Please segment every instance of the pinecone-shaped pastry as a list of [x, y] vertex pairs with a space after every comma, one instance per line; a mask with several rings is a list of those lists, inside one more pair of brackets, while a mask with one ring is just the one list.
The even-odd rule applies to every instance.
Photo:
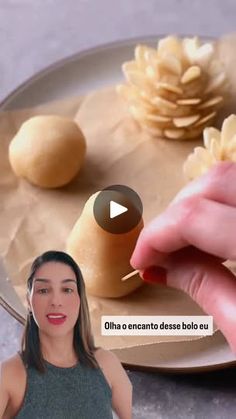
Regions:
[[204, 144], [205, 147], [196, 147], [192, 153], [188, 157], [184, 164], [184, 172], [189, 179], [191, 180], [200, 176], [206, 172], [212, 166], [219, 161], [229, 160], [235, 162], [236, 162], [236, 115], [231, 115], [225, 119], [222, 126], [222, 130], [220, 131], [215, 128], [211, 127], [205, 128], [203, 132]]
[[139, 45], [135, 48], [135, 60], [124, 63], [122, 67], [127, 83], [117, 86], [117, 90], [125, 99], [128, 103], [129, 109], [136, 120], [153, 135], [173, 139], [183, 140], [200, 136], [203, 130], [215, 117], [219, 106], [223, 101], [223, 89], [226, 79], [225, 73], [221, 64], [214, 56], [214, 46], [210, 43], [201, 44], [197, 37], [180, 39], [172, 36], [159, 40], [157, 49]]

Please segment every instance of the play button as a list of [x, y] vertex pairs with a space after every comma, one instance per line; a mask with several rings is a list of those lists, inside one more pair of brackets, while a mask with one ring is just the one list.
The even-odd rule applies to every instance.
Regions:
[[99, 226], [109, 233], [118, 234], [127, 233], [138, 225], [142, 217], [143, 208], [141, 200], [137, 193], [132, 189], [123, 185], [112, 185], [102, 190], [95, 199], [93, 210], [95, 219]]
[[110, 204], [110, 218], [114, 218], [122, 214], [127, 211], [128, 211], [128, 208], [113, 201], [111, 201]]

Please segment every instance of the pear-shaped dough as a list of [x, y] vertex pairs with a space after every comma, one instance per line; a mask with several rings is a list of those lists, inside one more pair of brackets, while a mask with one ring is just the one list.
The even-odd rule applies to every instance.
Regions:
[[9, 158], [12, 169], [18, 177], [23, 177], [33, 184], [46, 188], [54, 188], [62, 186], [70, 182], [78, 172], [84, 159], [86, 148], [85, 139], [80, 129], [76, 123], [68, 118], [52, 115], [46, 115], [44, 116], [35, 116], [23, 123], [20, 129], [11, 142], [9, 148]]
[[123, 234], [112, 234], [102, 229], [97, 223], [94, 217], [93, 210], [94, 202], [99, 192], [97, 192], [88, 199], [80, 216], [73, 228], [68, 238], [67, 245], [67, 251], [77, 262], [82, 272], [85, 282], [87, 292], [93, 295], [101, 297], [121, 297], [130, 293], [142, 285], [142, 281], [138, 274], [126, 281], [121, 281], [121, 278], [133, 270], [129, 262], [139, 234], [143, 226], [143, 221], [142, 219], [136, 227], [127, 233]]

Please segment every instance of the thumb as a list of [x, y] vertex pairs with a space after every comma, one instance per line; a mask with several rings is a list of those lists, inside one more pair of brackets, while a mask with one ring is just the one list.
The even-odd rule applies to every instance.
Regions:
[[232, 272], [219, 262], [219, 259], [196, 250], [192, 249], [187, 250], [185, 249], [170, 257], [164, 268], [156, 267], [148, 268], [141, 272], [141, 275], [145, 281], [154, 283], [163, 282], [165, 270], [166, 274], [166, 285], [175, 288], [180, 289], [189, 295], [208, 315], [212, 315], [215, 323], [222, 332], [227, 340], [233, 352], [236, 353], [236, 279]]

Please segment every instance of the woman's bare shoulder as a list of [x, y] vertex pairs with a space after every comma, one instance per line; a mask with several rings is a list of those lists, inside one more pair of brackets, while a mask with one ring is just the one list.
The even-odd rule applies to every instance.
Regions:
[[4, 361], [3, 361], [1, 365], [8, 369], [22, 367], [23, 363], [22, 364], [22, 360], [19, 354], [17, 352], [16, 354], [12, 356]]
[[[5, 397], [5, 403], [2, 407], [3, 411], [7, 412], [5, 417], [13, 417], [16, 415], [12, 413], [17, 411], [22, 402], [25, 390], [26, 383], [27, 377], [26, 371], [22, 360], [19, 354], [15, 354], [15, 355], [4, 361], [0, 364], [1, 376], [0, 390], [2, 396]], [[1, 411], [0, 416], [1, 418]]]
[[115, 354], [108, 350], [102, 348], [98, 348], [94, 353], [94, 356], [96, 360], [104, 374], [111, 388], [112, 388], [116, 379], [117, 374], [117, 370], [118, 372], [122, 369], [123, 369], [119, 360]]
[[132, 384], [126, 372], [116, 354], [109, 350], [107, 350], [100, 348], [96, 350], [94, 355], [99, 365], [102, 369], [105, 376], [112, 390], [113, 409], [117, 412], [119, 417], [131, 418], [132, 402]]
[[109, 350], [106, 350], [102, 348], [98, 348], [94, 354], [94, 355], [99, 365], [105, 373], [109, 379], [110, 383], [114, 383], [115, 382], [122, 376], [128, 377], [119, 359], [116, 354]]
[[23, 363], [19, 354], [18, 353], [7, 359], [0, 364], [1, 372], [1, 376], [5, 379], [3, 380], [8, 382], [8, 380], [13, 381], [17, 373], [17, 377], [19, 377], [19, 374], [24, 374], [25, 369]]
[[94, 355], [98, 363], [107, 364], [113, 363], [122, 365], [121, 364], [118, 358], [112, 351], [101, 348], [98, 348], [94, 353]]

